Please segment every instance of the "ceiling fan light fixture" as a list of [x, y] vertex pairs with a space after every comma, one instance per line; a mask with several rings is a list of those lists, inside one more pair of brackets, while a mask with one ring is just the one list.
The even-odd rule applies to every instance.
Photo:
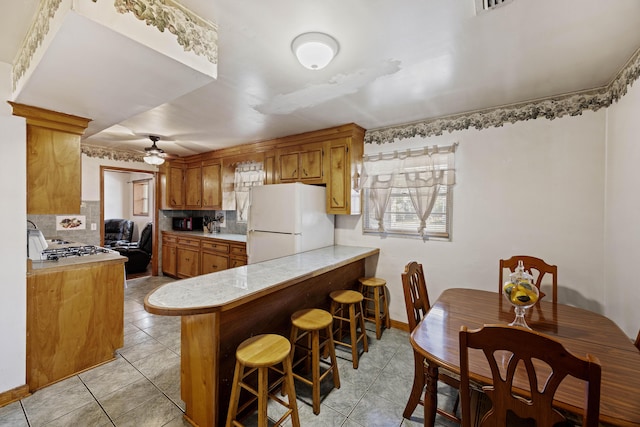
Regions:
[[316, 32], [308, 32], [297, 36], [293, 41], [291, 47], [293, 52], [298, 60], [305, 68], [313, 70], [319, 70], [327, 66], [337, 54], [339, 50], [338, 42], [332, 37], [324, 33]]
[[165, 151], [156, 146], [156, 142], [161, 138], [155, 135], [149, 135], [149, 139], [153, 142], [152, 146], [145, 148], [145, 156], [143, 159], [145, 163], [152, 165], [162, 165], [165, 161], [164, 157], [165, 155]]

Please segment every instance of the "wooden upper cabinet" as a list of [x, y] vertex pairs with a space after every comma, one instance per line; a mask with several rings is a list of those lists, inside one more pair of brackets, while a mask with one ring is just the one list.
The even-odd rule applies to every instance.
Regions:
[[280, 182], [303, 182], [311, 184], [319, 184], [324, 183], [323, 157], [324, 159], [323, 143], [321, 142], [282, 148], [278, 149], [279, 171]]
[[202, 167], [201, 162], [194, 162], [186, 165], [184, 183], [185, 208], [190, 209], [199, 209], [202, 205]]
[[221, 209], [222, 201], [222, 190], [221, 165], [220, 161], [209, 161], [203, 163], [202, 168], [202, 208], [211, 209]]
[[334, 214], [361, 214], [360, 190], [357, 186], [362, 165], [363, 139], [358, 140], [349, 137], [332, 140], [326, 142], [326, 147], [328, 168], [328, 176], [326, 181], [327, 199], [327, 213]]
[[89, 123], [90, 119], [70, 115], [16, 103], [10, 102], [13, 108], [13, 115], [26, 117], [27, 127], [27, 214], [79, 214], [81, 202], [81, 137]]
[[183, 208], [184, 204], [184, 194], [183, 190], [185, 169], [183, 164], [171, 162], [167, 169], [168, 169], [167, 174], [168, 174], [167, 181], [167, 205], [171, 208]]

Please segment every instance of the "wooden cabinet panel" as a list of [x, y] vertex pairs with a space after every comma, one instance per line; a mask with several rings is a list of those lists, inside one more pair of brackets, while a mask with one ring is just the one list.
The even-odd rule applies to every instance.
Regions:
[[162, 272], [167, 275], [173, 276], [177, 276], [177, 267], [176, 263], [177, 259], [177, 247], [172, 243], [167, 243], [163, 238], [162, 253]]
[[201, 243], [201, 249], [206, 250], [227, 254], [229, 253], [229, 244], [221, 242], [216, 240], [208, 239], [203, 239]]
[[316, 144], [316, 147], [311, 147], [306, 151], [300, 153], [300, 179], [301, 181], [322, 179], [323, 174], [322, 167], [323, 153], [322, 146]]
[[323, 143], [312, 143], [278, 149], [279, 173], [280, 182], [303, 182], [313, 184], [318, 184], [323, 183]]
[[124, 260], [97, 262], [62, 271], [40, 271], [27, 276], [27, 383], [31, 392], [65, 378], [114, 358], [116, 350], [124, 345], [123, 323], [124, 309]]
[[180, 164], [172, 164], [168, 167], [168, 177], [167, 182], [168, 186], [167, 191], [167, 204], [172, 208], [182, 208], [184, 205], [184, 195], [183, 191], [184, 179], [184, 167]]
[[177, 251], [177, 260], [176, 275], [181, 278], [195, 277], [195, 276], [199, 275], [200, 268], [199, 263], [199, 250], [178, 246]]
[[164, 274], [174, 277], [186, 278], [247, 264], [246, 244], [242, 242], [235, 242], [206, 237], [190, 236], [185, 236], [175, 232], [163, 232], [162, 243], [162, 270]]
[[225, 270], [229, 268], [229, 259], [227, 255], [224, 255], [214, 252], [203, 251], [201, 255], [201, 274], [206, 274], [214, 272], [219, 271]]
[[219, 161], [211, 164], [204, 163], [202, 167], [202, 207], [209, 209], [220, 209], [222, 204], [221, 177], [221, 165]]
[[90, 119], [65, 114], [27, 105], [10, 102], [13, 108], [13, 115], [25, 117], [27, 124], [27, 214], [79, 214], [81, 202], [81, 154], [80, 141]]
[[187, 164], [185, 171], [184, 186], [185, 208], [188, 209], [196, 209], [202, 207], [202, 167], [200, 162], [191, 164]]
[[347, 213], [349, 205], [347, 190], [348, 176], [347, 178], [348, 171], [346, 170], [348, 161], [347, 156], [347, 145], [339, 141], [331, 143], [328, 150], [329, 162], [329, 178], [327, 184], [327, 210], [331, 213]]

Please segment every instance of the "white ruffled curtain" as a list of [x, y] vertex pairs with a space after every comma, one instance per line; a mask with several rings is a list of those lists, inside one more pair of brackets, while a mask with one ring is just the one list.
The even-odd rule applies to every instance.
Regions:
[[384, 216], [393, 190], [407, 190], [420, 223], [417, 231], [423, 237], [425, 233], [426, 222], [432, 210], [441, 185], [455, 185], [454, 155], [457, 144], [445, 147], [436, 147], [398, 152], [382, 153], [365, 156], [362, 177], [362, 188], [369, 188], [369, 200], [378, 224], [378, 231], [385, 232]]
[[236, 202], [237, 222], [247, 222], [248, 210], [249, 189], [254, 186], [263, 185], [266, 175], [264, 169], [263, 164], [258, 162], [246, 162], [237, 164], [235, 171], [234, 188]]

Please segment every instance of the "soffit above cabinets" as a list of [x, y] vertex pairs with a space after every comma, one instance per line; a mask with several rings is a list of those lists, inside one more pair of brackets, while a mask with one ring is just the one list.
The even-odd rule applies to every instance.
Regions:
[[[138, 19], [132, 11], [124, 10], [124, 2], [95, 2], [83, 0], [49, 0], [43, 2], [25, 43], [14, 64], [13, 101], [25, 104], [93, 119], [86, 132], [87, 137], [135, 115], [152, 109], [214, 81], [217, 75], [217, 30], [215, 26], [194, 16], [188, 21], [193, 25], [177, 35], [168, 30], [169, 25], [178, 25], [188, 11], [176, 4], [176, 9], [153, 11], [163, 16], [147, 12], [143, 19]], [[189, 36], [201, 40], [205, 38], [212, 44], [208, 50], [198, 46], [186, 46]], [[171, 0], [165, 0], [165, 4], [172, 5]], [[172, 12], [177, 16], [167, 19]]]

